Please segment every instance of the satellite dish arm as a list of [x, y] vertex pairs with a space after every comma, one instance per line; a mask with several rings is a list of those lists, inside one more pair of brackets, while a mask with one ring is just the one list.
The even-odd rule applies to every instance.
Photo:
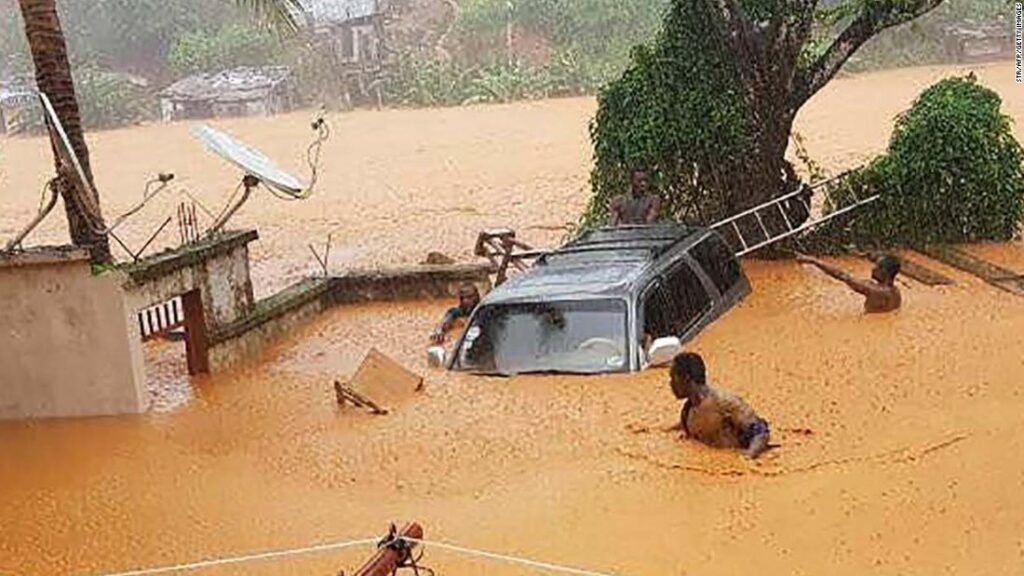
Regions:
[[44, 189], [50, 192], [49, 200], [42, 206], [33, 220], [16, 236], [4, 247], [3, 252], [7, 253], [12, 252], [20, 246], [23, 241], [53, 209], [57, 201], [59, 195], [55, 179], [47, 182]]
[[243, 193], [237, 202], [225, 208], [221, 215], [209, 229], [208, 235], [212, 236], [219, 232], [227, 222], [241, 207], [249, 198], [253, 189], [259, 185], [260, 181], [257, 177], [247, 174], [243, 179], [241, 184], [244, 189]]
[[311, 172], [309, 185], [303, 195], [305, 198], [312, 194], [317, 182], [321, 153], [323, 145], [330, 137], [330, 128], [323, 116], [322, 110], [311, 126], [317, 134], [316, 138], [307, 150], [307, 162]]

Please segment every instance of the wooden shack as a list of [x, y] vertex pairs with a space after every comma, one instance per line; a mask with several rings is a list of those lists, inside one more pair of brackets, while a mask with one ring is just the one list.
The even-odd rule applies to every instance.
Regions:
[[297, 96], [291, 69], [283, 66], [267, 66], [263, 67], [239, 67], [211, 74], [198, 74], [181, 79], [159, 93], [163, 121], [268, 115], [288, 112], [297, 105]]

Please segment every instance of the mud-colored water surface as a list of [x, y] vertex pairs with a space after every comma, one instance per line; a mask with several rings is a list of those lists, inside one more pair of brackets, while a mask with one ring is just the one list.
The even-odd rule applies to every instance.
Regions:
[[[137, 417], [0, 424], [0, 574], [100, 573], [208, 557], [378, 535], [389, 521], [419, 520], [431, 538], [619, 574], [1012, 574], [1024, 564], [1024, 464], [1017, 447], [1023, 440], [1024, 300], [928, 260], [957, 284], [934, 288], [907, 281], [904, 310], [890, 316], [864, 317], [859, 300], [815, 270], [790, 263], [747, 262], [755, 293], [690, 345], [707, 357], [712, 381], [741, 393], [771, 421], [778, 447], [757, 463], [683, 442], [663, 431], [679, 414], [660, 369], [633, 376], [488, 379], [428, 372], [425, 392], [382, 418], [336, 408], [330, 381], [351, 374], [372, 345], [412, 368], [424, 369], [423, 337], [445, 307], [445, 301], [337, 308], [269, 352], [258, 366], [191, 382], [191, 400], [174, 409], [176, 389], [165, 390], [170, 411]], [[457, 110], [360, 113], [337, 116], [324, 189], [307, 204], [286, 204], [262, 195], [239, 216], [262, 230], [255, 271], [265, 292], [313, 268], [304, 253], [308, 239], [334, 228], [339, 268], [355, 263], [416, 262], [428, 245], [465, 258], [479, 227], [511, 224], [537, 243], [555, 242], [560, 233], [550, 228], [571, 219], [586, 201], [588, 99]], [[838, 80], [816, 99], [797, 123], [814, 152], [839, 169], [884, 146], [893, 115], [945, 69], [919, 69]], [[94, 162], [111, 214], [137, 196], [133, 182], [171, 163], [215, 199], [215, 188], [231, 186], [231, 172], [191, 143], [182, 124], [92, 135]], [[47, 174], [46, 151], [38, 141], [2, 141], [3, 177], [3, 234], [25, 218], [35, 201], [21, 196]], [[353, 571], [370, 550], [360, 549], [205, 571], [210, 574], [333, 574]], [[296, 158], [305, 136], [301, 116], [225, 123], [276, 157]], [[428, 548], [425, 562], [441, 574], [524, 574], [528, 571]], [[1024, 97], [1013, 83], [1010, 65], [981, 68], [980, 77], [1001, 92], [1012, 115], [1024, 118]], [[146, 350], [161, 379], [172, 379], [181, 345], [165, 343]], [[1024, 248], [1015, 244], [972, 248], [1006, 266], [1024, 270]], [[63, 239], [60, 219], [54, 217], [36, 239]], [[866, 275], [869, 263], [848, 259], [840, 263]], [[141, 220], [130, 233], [146, 236]]]

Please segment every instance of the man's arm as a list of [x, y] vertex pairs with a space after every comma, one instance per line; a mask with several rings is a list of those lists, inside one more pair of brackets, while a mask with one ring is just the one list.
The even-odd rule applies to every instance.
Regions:
[[751, 434], [750, 440], [745, 453], [750, 459], [755, 459], [768, 448], [769, 438], [769, 431], [767, 425], [743, 399], [728, 392], [722, 393], [716, 400], [723, 414], [732, 421], [737, 428]]
[[660, 196], [654, 196], [651, 204], [650, 209], [646, 217], [646, 224], [652, 224], [656, 223], [661, 214], [661, 210], [662, 202]]
[[452, 308], [446, 312], [440, 324], [435, 329], [431, 335], [431, 339], [434, 343], [439, 344], [443, 343], [446, 334], [452, 327], [455, 321], [460, 315], [460, 310], [457, 308]]
[[756, 459], [769, 448], [769, 432], [766, 430], [755, 435], [752, 439], [749, 446], [746, 451], [747, 458]]
[[618, 226], [621, 222], [621, 208], [622, 200], [621, 196], [614, 197], [609, 205], [610, 215], [610, 224], [613, 226]]
[[854, 291], [860, 294], [867, 296], [880, 291], [878, 287], [869, 282], [857, 278], [842, 269], [814, 258], [802, 254], [797, 256], [797, 262], [810, 264], [815, 266], [831, 277], [844, 283]]

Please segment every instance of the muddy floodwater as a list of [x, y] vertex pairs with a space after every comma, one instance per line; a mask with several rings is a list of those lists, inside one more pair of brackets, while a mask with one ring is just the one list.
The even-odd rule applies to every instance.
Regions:
[[[864, 317], [859, 299], [815, 270], [787, 262], [746, 262], [754, 293], [688, 346], [706, 356], [712, 382], [738, 391], [771, 422], [777, 447], [756, 463], [684, 442], [665, 431], [679, 416], [663, 370], [623, 376], [490, 379], [425, 371], [424, 337], [449, 303], [436, 301], [342, 307], [317, 319], [266, 353], [257, 365], [208, 378], [185, 379], [182, 343], [161, 343], [146, 349], [159, 409], [145, 416], [0, 424], [0, 574], [99, 574], [243, 553], [378, 536], [391, 521], [418, 520], [429, 538], [621, 575], [840, 574], [1015, 574], [1024, 566], [1024, 418], [1024, 300], [963, 273], [914, 256], [957, 282], [952, 286], [928, 287], [908, 279], [903, 287], [905, 309], [889, 316]], [[447, 110], [360, 112], [334, 116], [321, 190], [307, 203], [283, 202], [261, 192], [239, 214], [237, 224], [260, 227], [253, 274], [262, 295], [290, 283], [316, 268], [306, 246], [334, 233], [333, 268], [419, 261], [430, 248], [467, 260], [479, 228], [510, 225], [536, 244], [552, 244], [584, 205], [590, 152], [585, 129], [594, 101], [578, 99]], [[839, 79], [813, 100], [796, 123], [812, 153], [834, 171], [853, 165], [885, 147], [893, 117], [926, 85], [958, 68], [923, 68]], [[236, 174], [189, 139], [187, 123], [90, 134], [97, 178], [108, 214], [117, 214], [140, 196], [145, 175], [172, 169], [201, 201], [220, 207]], [[330, 381], [350, 375], [372, 346], [426, 375], [426, 390], [379, 418], [336, 407]], [[8, 235], [30, 216], [50, 167], [45, 141], [0, 139], [0, 233]], [[309, 128], [303, 113], [276, 118], [216, 122], [299, 171]], [[205, 570], [203, 574], [351, 574], [372, 550], [363, 548]], [[443, 575], [540, 573], [428, 547], [424, 563]], [[980, 79], [1001, 93], [1007, 113], [1024, 119], [1024, 95], [1013, 82], [1011, 63], [978, 68]], [[128, 242], [141, 244], [180, 198], [175, 191], [125, 226]], [[1015, 243], [970, 247], [970, 251], [1008, 267], [1024, 271], [1024, 246]], [[39, 242], [66, 238], [59, 214], [31, 238]], [[868, 262], [844, 258], [836, 262], [867, 275]]]

